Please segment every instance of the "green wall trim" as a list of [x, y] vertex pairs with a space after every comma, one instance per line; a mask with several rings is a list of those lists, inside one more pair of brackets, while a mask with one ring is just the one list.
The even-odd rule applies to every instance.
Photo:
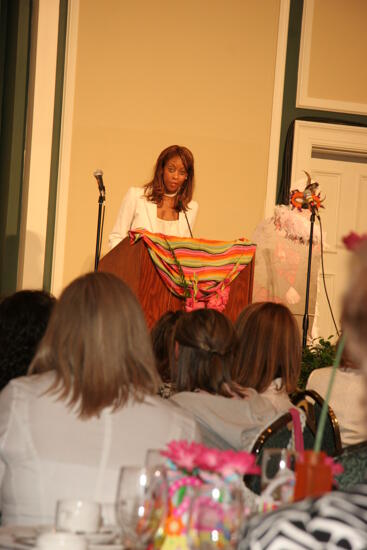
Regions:
[[53, 124], [50, 177], [46, 238], [44, 271], [43, 276], [43, 289], [50, 291], [51, 285], [53, 254], [55, 228], [56, 208], [58, 179], [60, 148], [62, 111], [64, 76], [67, 26], [68, 0], [60, 0], [59, 11], [58, 41], [57, 50], [56, 78], [55, 87], [54, 113]]
[[30, 33], [32, 9], [32, 2], [28, 0], [2, 0], [0, 5], [1, 31], [6, 27], [6, 32], [1, 41], [1, 45], [4, 49], [1, 56], [2, 65], [1, 69], [1, 81], [7, 84], [1, 87], [2, 93], [0, 97], [1, 105], [0, 158], [0, 291], [2, 295], [16, 291], [20, 232], [21, 205], [27, 106], [29, 69]]
[[1, 136], [2, 113], [2, 103], [4, 84], [5, 53], [6, 51], [7, 25], [7, 0], [0, 0], [0, 99], [0, 134]]
[[328, 122], [339, 121], [346, 124], [354, 124], [367, 126], [367, 116], [345, 113], [312, 109], [296, 108], [296, 102], [298, 71], [302, 23], [303, 5], [303, 0], [291, 0], [290, 6], [285, 75], [282, 114], [281, 133], [280, 137], [278, 169], [277, 188], [277, 196], [280, 187], [283, 165], [283, 158], [287, 132], [291, 124], [294, 120], [308, 118], [316, 119], [321, 122]]

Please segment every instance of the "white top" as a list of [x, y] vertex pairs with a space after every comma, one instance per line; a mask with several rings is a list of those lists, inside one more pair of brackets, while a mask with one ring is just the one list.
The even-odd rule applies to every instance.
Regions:
[[[339, 368], [336, 373], [329, 403], [334, 412], [339, 423], [342, 446], [359, 443], [367, 439], [367, 435], [365, 425], [365, 408], [363, 405], [365, 398], [365, 389], [362, 370], [356, 369], [347, 369]], [[313, 370], [308, 378], [307, 389], [315, 390], [324, 398], [325, 398], [332, 369], [332, 367], [327, 367]]]
[[157, 217], [155, 221], [156, 225], [156, 232], [165, 234], [166, 235], [177, 235], [179, 231], [179, 220], [165, 220], [158, 218]]
[[2, 500], [2, 524], [19, 524], [32, 525], [53, 523], [57, 499], [70, 499], [81, 498], [103, 502], [114, 502], [116, 493], [119, 468], [124, 465], [144, 465], [146, 450], [162, 448], [173, 439], [200, 440], [199, 430], [192, 418], [166, 400], [154, 396], [146, 398], [143, 403], [130, 403], [114, 412], [106, 408], [99, 417], [81, 421], [66, 405], [64, 401], [56, 401], [54, 396], [44, 393], [52, 383], [53, 373], [13, 379], [0, 394], [0, 458], [6, 464], [1, 486]]
[[279, 413], [282, 413], [289, 410], [293, 405], [284, 387], [281, 387], [282, 378], [275, 378], [272, 382], [268, 388], [260, 394], [270, 400]]
[[[179, 218], [171, 227], [162, 223], [168, 220], [162, 220], [157, 217], [157, 206], [155, 203], [148, 201], [144, 195], [144, 189], [140, 187], [130, 187], [122, 201], [116, 222], [109, 237], [110, 249], [117, 245], [120, 241], [126, 237], [129, 230], [141, 228], [149, 231], [155, 233], [170, 231], [168, 234], [180, 237], [190, 237], [190, 232], [184, 212], [179, 212]], [[198, 209], [198, 203], [194, 201], [190, 201], [186, 215], [192, 230], [193, 230]]]
[[224, 449], [246, 450], [250, 451], [254, 442], [263, 429], [277, 417], [279, 412], [269, 400], [258, 393], [253, 389], [246, 389], [247, 398], [228, 398], [203, 392], [181, 392], [172, 396], [169, 400], [177, 403], [186, 410], [192, 412], [200, 425], [204, 444]]

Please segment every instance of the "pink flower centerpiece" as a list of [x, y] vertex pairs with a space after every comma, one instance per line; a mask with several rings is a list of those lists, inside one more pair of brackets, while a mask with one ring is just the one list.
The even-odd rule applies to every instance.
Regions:
[[255, 463], [255, 456], [245, 451], [235, 451], [229, 450], [225, 451], [213, 448], [209, 448], [195, 442], [189, 443], [184, 440], [181, 441], [172, 441], [167, 446], [167, 450], [162, 451], [162, 455], [169, 459], [169, 463], [173, 469], [183, 471], [186, 475], [190, 475], [198, 478], [204, 481], [207, 477], [216, 475], [221, 477], [225, 481], [230, 481], [239, 476], [241, 477], [246, 474], [256, 474], [260, 473], [260, 469]]
[[238, 452], [230, 450], [225, 451], [213, 448], [209, 448], [195, 442], [189, 443], [184, 440], [181, 441], [171, 441], [161, 454], [167, 458], [170, 506], [171, 510], [167, 531], [171, 534], [173, 522], [178, 530], [178, 534], [185, 532], [183, 517], [188, 510], [190, 502], [189, 494], [191, 488], [199, 487], [207, 483], [219, 484], [219, 485], [243, 483], [242, 479], [245, 474], [260, 474], [260, 469], [255, 462], [255, 456], [245, 451]]
[[225, 309], [229, 298], [230, 290], [229, 283], [225, 280], [220, 287], [209, 292], [205, 295], [196, 288], [191, 289], [190, 296], [186, 298], [185, 303], [185, 310], [189, 312], [194, 310], [207, 308], [214, 309], [221, 312]]

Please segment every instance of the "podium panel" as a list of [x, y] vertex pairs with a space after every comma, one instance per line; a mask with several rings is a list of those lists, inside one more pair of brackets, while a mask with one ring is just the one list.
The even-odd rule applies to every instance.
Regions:
[[[173, 294], [162, 281], [142, 239], [132, 245], [128, 236], [100, 260], [98, 270], [100, 271], [112, 273], [124, 281], [136, 295], [143, 309], [148, 326], [150, 330], [163, 314], [169, 310], [173, 311], [184, 309], [184, 301]], [[230, 285], [229, 299], [224, 312], [234, 323], [239, 314], [246, 305], [251, 302], [252, 295], [255, 257], [252, 261], [246, 266]]]

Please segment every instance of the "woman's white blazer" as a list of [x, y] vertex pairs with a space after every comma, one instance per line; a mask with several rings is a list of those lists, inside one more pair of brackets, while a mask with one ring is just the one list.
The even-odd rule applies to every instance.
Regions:
[[[142, 228], [152, 232], [159, 232], [157, 225], [157, 206], [155, 203], [148, 201], [144, 195], [144, 189], [140, 187], [130, 187], [122, 201], [116, 222], [109, 236], [109, 242], [110, 248], [114, 247], [122, 240], [126, 237], [129, 230], [134, 229]], [[180, 211], [177, 228], [177, 237], [190, 237], [190, 231], [184, 213]], [[191, 201], [188, 206], [188, 210], [186, 214], [192, 230], [194, 225], [198, 209], [198, 203], [195, 201]]]

